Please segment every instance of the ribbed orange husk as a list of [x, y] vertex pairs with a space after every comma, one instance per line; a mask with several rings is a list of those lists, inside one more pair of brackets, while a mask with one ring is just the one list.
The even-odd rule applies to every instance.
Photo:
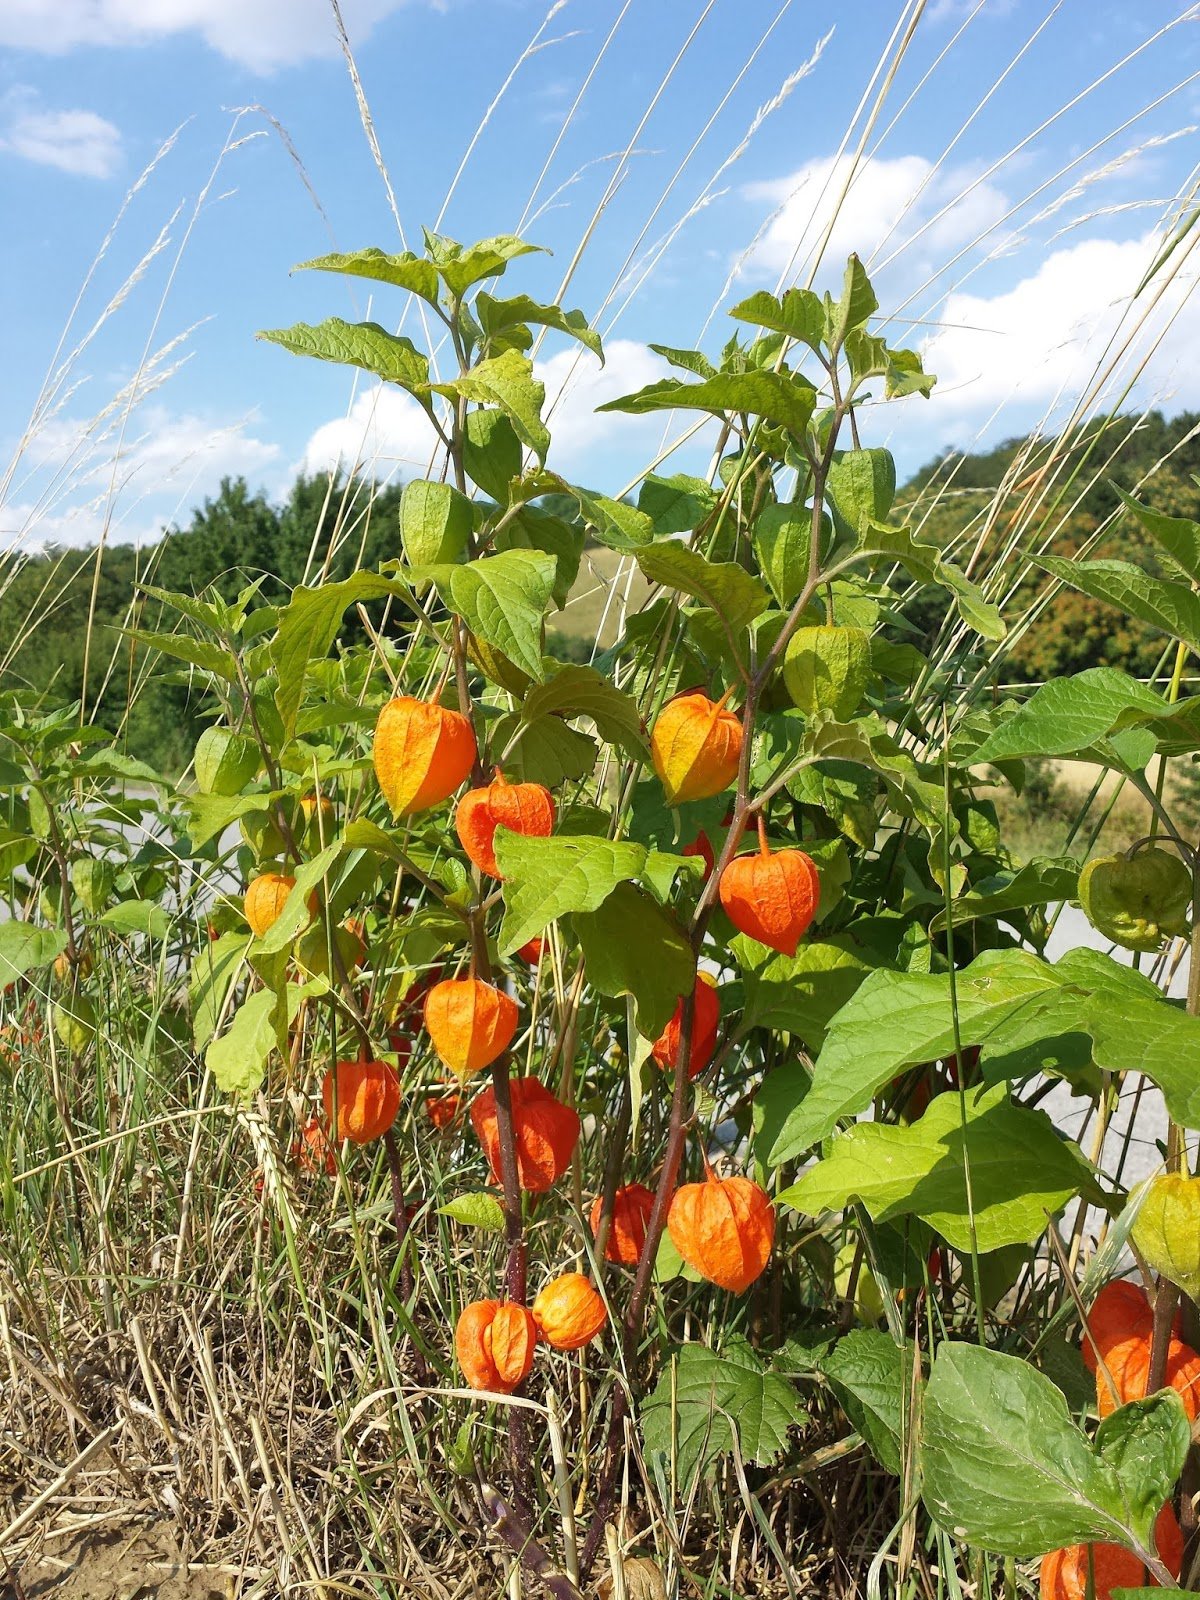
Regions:
[[408, 816], [429, 808], [448, 798], [469, 775], [476, 757], [476, 741], [470, 721], [456, 711], [410, 697], [396, 697], [385, 704], [378, 717], [373, 744], [373, 760], [379, 784], [394, 817]]
[[531, 1371], [536, 1346], [537, 1330], [531, 1314], [526, 1308], [511, 1302], [484, 1300], [469, 1304], [460, 1315], [455, 1334], [456, 1353], [460, 1367], [469, 1386], [476, 1389], [510, 1394]]
[[[390, 1129], [398, 1112], [400, 1101], [400, 1084], [398, 1074], [390, 1064], [376, 1060], [363, 1061], [338, 1061], [336, 1068], [336, 1136], [339, 1141], [347, 1139], [355, 1143], [367, 1143], [380, 1137]], [[322, 1099], [329, 1125], [334, 1127], [334, 1071], [326, 1071], [322, 1084]]]
[[[694, 1009], [688, 1068], [688, 1077], [693, 1079], [707, 1067], [715, 1051], [720, 1015], [720, 1005], [714, 979], [706, 972], [697, 976], [694, 988]], [[678, 1058], [683, 1008], [682, 997], [667, 1025], [652, 1047], [652, 1056], [659, 1066], [674, 1071]]]
[[[638, 1263], [645, 1242], [647, 1227], [655, 1196], [650, 1189], [638, 1182], [618, 1188], [615, 1192], [612, 1216], [604, 1254], [607, 1261], [633, 1267]], [[599, 1237], [604, 1196], [597, 1196], [590, 1213], [590, 1224], [594, 1239]]]
[[427, 994], [424, 1009], [425, 1026], [442, 1061], [462, 1078], [476, 1073], [498, 1058], [513, 1040], [520, 1015], [516, 1003], [508, 994], [481, 980], [468, 978], [459, 980], [445, 980], [435, 985]]
[[[1040, 1600], [1086, 1600], [1089, 1571], [1088, 1545], [1080, 1544], [1048, 1553], [1042, 1560], [1040, 1571]], [[1091, 1568], [1094, 1576], [1094, 1600], [1111, 1600], [1114, 1590], [1157, 1586], [1134, 1554], [1119, 1544], [1098, 1543], [1092, 1546]], [[1168, 1501], [1160, 1513], [1155, 1526], [1156, 1553], [1177, 1581], [1180, 1576], [1183, 1556], [1183, 1536], [1172, 1506]]]
[[301, 1171], [310, 1174], [315, 1174], [323, 1167], [328, 1176], [336, 1173], [336, 1158], [329, 1145], [325, 1123], [314, 1114], [306, 1121], [300, 1132], [300, 1138], [293, 1142], [289, 1152]]
[[428, 1095], [425, 1100], [426, 1113], [436, 1129], [440, 1131], [450, 1126], [457, 1116], [461, 1105], [461, 1095], [451, 1092], [438, 1095]]
[[[1146, 1398], [1149, 1382], [1152, 1342], [1152, 1334], [1122, 1341], [1110, 1347], [1104, 1355], [1104, 1363], [1117, 1394], [1116, 1401], [1102, 1368], [1096, 1367], [1097, 1410], [1102, 1419], [1127, 1402]], [[1190, 1421], [1194, 1422], [1200, 1411], [1200, 1356], [1182, 1340], [1174, 1337], [1169, 1340], [1163, 1381], [1164, 1386], [1174, 1388], [1179, 1394]]]
[[724, 910], [739, 932], [791, 957], [818, 912], [820, 886], [816, 865], [803, 850], [785, 850], [777, 852], [736, 857], [722, 872], [718, 892]]
[[580, 1349], [591, 1341], [607, 1321], [607, 1311], [599, 1294], [587, 1278], [579, 1273], [564, 1273], [548, 1282], [533, 1301], [532, 1314], [542, 1337], [555, 1348], [566, 1351]]
[[262, 938], [278, 918], [295, 883], [294, 877], [273, 873], [265, 873], [253, 879], [245, 892], [243, 903], [245, 917], [253, 933]]
[[488, 787], [469, 790], [458, 803], [455, 820], [458, 836], [469, 858], [485, 875], [502, 880], [503, 874], [499, 871], [494, 850], [494, 837], [498, 825], [525, 836], [546, 837], [552, 832], [556, 815], [554, 801], [548, 789], [537, 783], [510, 784], [498, 776]]
[[715, 796], [730, 785], [737, 775], [744, 733], [739, 718], [697, 690], [677, 696], [663, 708], [651, 732], [651, 752], [655, 770], [663, 785], [669, 806]]
[[[578, 1113], [560, 1101], [534, 1077], [513, 1078], [510, 1083], [519, 1184], [524, 1191], [536, 1193], [546, 1192], [568, 1167], [580, 1132]], [[494, 1183], [501, 1183], [500, 1143], [497, 1124], [494, 1088], [489, 1086], [475, 1101], [470, 1112], [472, 1124], [487, 1157]]]
[[[1103, 1355], [1118, 1344], [1151, 1336], [1153, 1331], [1153, 1310], [1142, 1287], [1126, 1278], [1109, 1282], [1100, 1291], [1087, 1314], [1087, 1324], [1092, 1337], [1085, 1332], [1081, 1334], [1081, 1353], [1090, 1371], [1095, 1372], [1097, 1367], [1096, 1348]], [[1173, 1330], [1177, 1337], [1180, 1331], [1178, 1326]]]
[[708, 1280], [735, 1293], [741, 1293], [760, 1276], [767, 1263], [775, 1234], [775, 1213], [763, 1188], [743, 1177], [720, 1179], [710, 1175], [704, 1182], [680, 1187], [673, 1198], [668, 1216], [668, 1230], [672, 1241], [684, 1260]]

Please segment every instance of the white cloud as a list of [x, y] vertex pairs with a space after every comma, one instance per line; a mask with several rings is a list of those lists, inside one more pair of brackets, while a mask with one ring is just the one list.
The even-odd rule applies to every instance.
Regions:
[[749, 200], [766, 200], [774, 210], [746, 261], [746, 270], [771, 270], [793, 279], [803, 274], [810, 255], [822, 240], [836, 208], [836, 220], [822, 258], [832, 272], [839, 273], [848, 254], [855, 250], [868, 264], [878, 253], [886, 257], [924, 228], [914, 247], [921, 260], [906, 252], [906, 266], [924, 275], [931, 267], [990, 230], [1008, 208], [1005, 195], [991, 184], [974, 182], [975, 173], [962, 166], [937, 169], [924, 156], [909, 155], [892, 158], [869, 158], [860, 164], [843, 199], [839, 200], [853, 164], [849, 156], [819, 158], [808, 162], [787, 177], [749, 184], [742, 193]]
[[[667, 370], [665, 363], [640, 343], [615, 339], [606, 346], [606, 364], [602, 369], [593, 355], [568, 348], [535, 363], [535, 375], [547, 387], [544, 413], [553, 439], [549, 464], [565, 476], [596, 482], [617, 458], [631, 461], [634, 469], [648, 459], [658, 436], [653, 419], [595, 413], [595, 407], [662, 377]], [[428, 470], [438, 441], [424, 413], [415, 401], [398, 389], [378, 385], [358, 395], [346, 414], [319, 426], [308, 439], [299, 468], [309, 474], [322, 473], [337, 465], [379, 478], [423, 476]]]
[[248, 433], [245, 421], [216, 426], [211, 419], [192, 413], [172, 414], [162, 407], [147, 407], [138, 413], [137, 426], [118, 447], [114, 427], [92, 434], [86, 423], [64, 417], [51, 420], [29, 441], [22, 454], [17, 498], [0, 507], [0, 552], [17, 545], [31, 549], [54, 543], [85, 545], [98, 539], [107, 522], [110, 540], [124, 542], [157, 538], [166, 524], [182, 519], [205, 497], [216, 492], [223, 477], [246, 476], [253, 489], [279, 460], [280, 447]]
[[[209, 46], [254, 71], [267, 72], [314, 57], [335, 55], [338, 48], [329, 0], [2, 0], [0, 7], [0, 45], [57, 55], [79, 47], [137, 46], [183, 33], [198, 34]], [[405, 0], [343, 0], [342, 11], [351, 39], [360, 42], [379, 21], [401, 7]]]
[[120, 164], [122, 149], [121, 133], [115, 125], [94, 112], [80, 109], [53, 111], [17, 110], [8, 122], [0, 139], [0, 148], [34, 163], [51, 166], [76, 175], [104, 179], [112, 176]]

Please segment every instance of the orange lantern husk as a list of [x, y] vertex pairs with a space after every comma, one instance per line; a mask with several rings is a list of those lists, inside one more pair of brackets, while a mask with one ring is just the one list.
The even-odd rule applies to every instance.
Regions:
[[791, 957], [811, 925], [818, 909], [820, 888], [816, 864], [801, 850], [770, 851], [766, 841], [765, 826], [759, 818], [759, 853], [736, 858], [725, 867], [718, 884], [721, 905], [738, 931], [783, 954]]
[[[1116, 1589], [1155, 1586], [1153, 1580], [1147, 1578], [1140, 1560], [1124, 1546], [1110, 1543], [1092, 1544], [1089, 1563], [1089, 1545], [1080, 1544], [1053, 1551], [1043, 1557], [1040, 1569], [1040, 1600], [1084, 1600], [1088, 1593], [1089, 1565], [1093, 1576], [1095, 1600], [1111, 1600]], [[1183, 1558], [1183, 1536], [1172, 1506], [1168, 1501], [1161, 1511], [1155, 1525], [1155, 1543], [1158, 1556], [1177, 1582], [1180, 1576]]]
[[426, 1113], [434, 1127], [439, 1131], [443, 1131], [453, 1123], [457, 1116], [461, 1106], [461, 1096], [455, 1092], [447, 1092], [437, 1095], [428, 1095], [425, 1100]]
[[[614, 1194], [611, 1221], [604, 1253], [606, 1261], [633, 1267], [639, 1262], [654, 1201], [654, 1193], [640, 1182], [618, 1187]], [[597, 1196], [590, 1213], [590, 1226], [595, 1239], [599, 1238], [603, 1207], [603, 1196]]]
[[254, 878], [248, 886], [243, 899], [243, 907], [246, 920], [256, 937], [264, 936], [281, 914], [296, 880], [291, 876], [274, 873], [264, 873]]
[[[580, 1132], [580, 1120], [574, 1109], [561, 1102], [534, 1077], [513, 1078], [509, 1084], [520, 1188], [528, 1192], [537, 1193], [546, 1192], [568, 1167]], [[470, 1112], [473, 1127], [488, 1160], [494, 1183], [501, 1184], [501, 1160], [494, 1088], [490, 1086], [475, 1100]]]
[[[693, 989], [693, 1015], [688, 1067], [688, 1078], [695, 1079], [709, 1064], [715, 1051], [720, 1017], [720, 1006], [715, 980], [709, 973], [699, 973]], [[674, 1070], [678, 1059], [684, 1002], [681, 997], [667, 1026], [653, 1044], [651, 1053], [657, 1064], [665, 1070]]]
[[478, 752], [470, 719], [437, 704], [409, 697], [395, 697], [382, 707], [377, 722], [373, 745], [373, 761], [380, 788], [395, 818], [409, 816], [434, 806], [448, 798], [470, 774]]
[[[367, 1144], [386, 1133], [394, 1122], [400, 1105], [400, 1081], [395, 1069], [384, 1061], [359, 1059], [355, 1061], [339, 1061], [334, 1069], [327, 1071], [322, 1083], [322, 1100], [329, 1125], [336, 1128], [336, 1139]], [[336, 1123], [335, 1118], [335, 1087], [336, 1091]]]
[[651, 733], [651, 752], [655, 771], [662, 783], [669, 806], [712, 797], [728, 787], [737, 776], [744, 735], [740, 719], [724, 707], [728, 692], [716, 703], [701, 691], [692, 691], [676, 696], [661, 710]]
[[509, 783], [498, 773], [492, 783], [485, 787], [469, 790], [457, 804], [455, 819], [456, 830], [468, 858], [487, 876], [502, 880], [495, 856], [494, 841], [497, 826], [525, 836], [546, 837], [552, 832], [556, 815], [554, 801], [548, 789], [537, 783]]
[[555, 1349], [569, 1351], [580, 1349], [591, 1341], [607, 1322], [607, 1312], [602, 1298], [587, 1278], [580, 1273], [565, 1273], [554, 1278], [539, 1292], [532, 1305], [532, 1314], [541, 1336]]
[[289, 1153], [301, 1172], [314, 1175], [323, 1168], [327, 1175], [336, 1174], [336, 1157], [329, 1143], [325, 1122], [315, 1115], [311, 1115], [300, 1130], [300, 1137], [292, 1143]]
[[532, 1367], [537, 1338], [537, 1330], [532, 1315], [525, 1307], [506, 1301], [484, 1300], [469, 1304], [460, 1315], [455, 1332], [456, 1355], [466, 1381], [474, 1389], [510, 1394], [524, 1381]]
[[511, 997], [494, 986], [475, 978], [443, 980], [432, 987], [425, 998], [424, 1023], [439, 1056], [446, 1066], [462, 1077], [476, 1073], [496, 1060], [507, 1049], [516, 1033], [519, 1019], [519, 1009]]
[[770, 1255], [775, 1231], [775, 1212], [763, 1188], [744, 1177], [718, 1179], [708, 1168], [704, 1182], [679, 1187], [672, 1200], [667, 1223], [671, 1240], [685, 1261], [708, 1280], [734, 1293], [741, 1293], [762, 1274]]

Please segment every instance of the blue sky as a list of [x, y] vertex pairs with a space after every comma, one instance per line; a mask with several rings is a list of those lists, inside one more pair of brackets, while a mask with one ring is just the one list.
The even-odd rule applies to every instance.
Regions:
[[[435, 220], [478, 122], [533, 41], [458, 181], [441, 227], [460, 239], [517, 228], [553, 251], [510, 267], [512, 286], [549, 299], [591, 228], [565, 299], [597, 320], [611, 352], [605, 373], [555, 340], [539, 351], [554, 406], [562, 471], [611, 492], [623, 488], [661, 447], [662, 422], [592, 417], [593, 404], [656, 376], [647, 341], [718, 349], [732, 326], [721, 309], [755, 288], [805, 280], [835, 192], [854, 177], [816, 281], [833, 282], [850, 247], [873, 259], [894, 338], [921, 345], [941, 381], [932, 402], [911, 399], [869, 419], [874, 441], [891, 443], [904, 470], [938, 452], [1061, 420], [1100, 370], [1088, 405], [1104, 405], [1141, 365], [1130, 403], [1200, 404], [1187, 262], [1145, 322], [1130, 299], [1200, 159], [1200, 37], [1195, 8], [1178, 0], [929, 0], [855, 168], [862, 119], [837, 157], [889, 41], [915, 9], [903, 0], [854, 0], [833, 9], [798, 0], [567, 0], [548, 17], [546, 0], [344, 0], [344, 15], [408, 244]], [[288, 269], [324, 249], [400, 244], [325, 0], [7, 0], [0, 8], [0, 268], [6, 308], [0, 460], [16, 462], [0, 492], [0, 545], [150, 536], [235, 472], [279, 495], [297, 469], [361, 454], [380, 475], [421, 473], [426, 439], [404, 401], [253, 340], [257, 328], [368, 313], [365, 286]], [[1106, 373], [1103, 356], [1117, 326], [1139, 328], [1127, 354]], [[25, 434], [47, 374], [70, 358], [31, 438]], [[370, 314], [395, 327], [404, 303], [386, 290]], [[318, 205], [270, 117], [287, 132]], [[698, 444], [678, 464], [704, 466]]]

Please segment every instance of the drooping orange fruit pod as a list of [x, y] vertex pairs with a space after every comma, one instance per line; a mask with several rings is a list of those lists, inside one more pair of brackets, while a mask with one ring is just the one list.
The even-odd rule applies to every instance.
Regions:
[[478, 753], [470, 719], [437, 703], [401, 696], [386, 702], [378, 716], [373, 745], [373, 762], [381, 790], [395, 818], [414, 814], [446, 800], [469, 775]]
[[461, 1105], [461, 1097], [456, 1091], [434, 1095], [428, 1095], [425, 1100], [425, 1111], [436, 1130], [442, 1131], [451, 1125], [457, 1116]]
[[510, 1394], [527, 1377], [533, 1362], [537, 1338], [536, 1324], [528, 1309], [513, 1302], [484, 1299], [467, 1305], [459, 1317], [455, 1337], [456, 1356], [466, 1381], [474, 1389]]
[[[264, 873], [254, 878], [248, 886], [243, 899], [244, 914], [253, 933], [258, 937], [264, 936], [281, 914], [296, 880], [291, 876], [275, 873]], [[313, 907], [314, 901], [310, 899], [310, 911]]]
[[[1128, 1279], [1119, 1279], [1107, 1283], [1096, 1297], [1086, 1317], [1087, 1329], [1081, 1336], [1081, 1354], [1090, 1371], [1095, 1372], [1097, 1365], [1096, 1349], [1103, 1356], [1117, 1344], [1151, 1338], [1153, 1331], [1153, 1309], [1142, 1286]], [[1174, 1332], [1179, 1337], [1178, 1312]]]
[[701, 828], [690, 844], [684, 847], [681, 852], [682, 856], [699, 858], [704, 864], [703, 881], [707, 882], [715, 867], [715, 856], [712, 845], [706, 832]]
[[494, 850], [494, 838], [497, 827], [502, 826], [516, 833], [533, 837], [546, 837], [552, 832], [556, 813], [554, 801], [548, 789], [537, 783], [509, 783], [498, 773], [492, 783], [485, 787], [469, 790], [458, 803], [455, 816], [456, 831], [469, 859], [487, 876], [502, 880]]
[[726, 866], [718, 883], [721, 905], [738, 931], [786, 955], [792, 956], [819, 909], [820, 882], [815, 862], [802, 850], [770, 851], [766, 841], [765, 826], [759, 818], [760, 846], [758, 854], [737, 857]]
[[[1088, 1593], [1089, 1547], [1084, 1543], [1047, 1553], [1043, 1558], [1040, 1569], [1040, 1600], [1084, 1600]], [[1157, 1586], [1134, 1554], [1122, 1545], [1097, 1543], [1091, 1546], [1091, 1569], [1093, 1574], [1095, 1600], [1111, 1600], [1115, 1589]], [[1183, 1535], [1171, 1503], [1167, 1502], [1158, 1516], [1155, 1527], [1155, 1543], [1158, 1556], [1177, 1582], [1180, 1576], [1183, 1557]]]
[[[715, 1049], [720, 1017], [720, 1005], [715, 980], [709, 973], [699, 973], [693, 989], [693, 1017], [687, 1075], [693, 1080], [709, 1065]], [[669, 1022], [652, 1046], [652, 1057], [665, 1070], [674, 1070], [678, 1060], [683, 1009], [682, 996]]]
[[[538, 1193], [547, 1191], [568, 1167], [580, 1132], [580, 1122], [577, 1113], [558, 1099], [534, 1077], [512, 1079], [510, 1084], [519, 1184], [524, 1191]], [[501, 1183], [500, 1144], [496, 1113], [495, 1091], [490, 1085], [473, 1103], [470, 1114], [473, 1127], [488, 1160], [494, 1183]]]
[[661, 711], [651, 733], [651, 752], [655, 771], [662, 783], [669, 806], [714, 796], [729, 786], [737, 776], [744, 734], [741, 721], [724, 706], [725, 697], [716, 703], [700, 690], [675, 696]]
[[[638, 1182], [617, 1188], [614, 1194], [612, 1216], [604, 1253], [606, 1261], [633, 1267], [638, 1263], [645, 1241], [648, 1224], [654, 1200], [654, 1192]], [[603, 1206], [603, 1195], [596, 1197], [590, 1213], [590, 1224], [594, 1239], [599, 1237]]]
[[[1127, 1402], [1147, 1398], [1152, 1350], [1152, 1336], [1119, 1342], [1110, 1348], [1103, 1359], [1109, 1378], [1100, 1367], [1096, 1368], [1097, 1411], [1102, 1419]], [[1186, 1342], [1174, 1337], [1169, 1340], [1163, 1380], [1164, 1387], [1174, 1388], [1179, 1394], [1190, 1422], [1194, 1422], [1200, 1412], [1200, 1357]]]
[[300, 1131], [300, 1137], [292, 1143], [289, 1153], [301, 1172], [314, 1175], [323, 1168], [328, 1176], [336, 1173], [336, 1159], [329, 1142], [325, 1123], [314, 1114], [305, 1122]]
[[519, 948], [515, 953], [519, 959], [532, 966], [537, 966], [541, 960], [544, 944], [544, 940], [540, 937], [535, 937]]
[[515, 1001], [503, 991], [479, 979], [468, 978], [439, 981], [427, 994], [424, 1007], [425, 1026], [442, 1061], [462, 1078], [476, 1073], [496, 1060], [511, 1043], [518, 1025], [519, 1011]]
[[[322, 1083], [322, 1099], [329, 1125], [336, 1128], [336, 1139], [360, 1143], [367, 1143], [385, 1134], [393, 1124], [400, 1105], [400, 1081], [396, 1070], [385, 1061], [361, 1060], [339, 1061], [335, 1070], [327, 1070]], [[336, 1124], [335, 1119], [335, 1085], [336, 1089]]]
[[607, 1312], [602, 1298], [588, 1279], [581, 1274], [572, 1272], [559, 1275], [545, 1285], [533, 1302], [532, 1313], [541, 1336], [556, 1349], [567, 1351], [580, 1349], [591, 1341], [607, 1321]]
[[708, 1168], [704, 1182], [681, 1186], [673, 1197], [668, 1215], [669, 1236], [684, 1260], [708, 1280], [734, 1293], [741, 1293], [760, 1276], [767, 1263], [775, 1234], [775, 1212], [766, 1193], [759, 1185], [743, 1177], [719, 1179]]

